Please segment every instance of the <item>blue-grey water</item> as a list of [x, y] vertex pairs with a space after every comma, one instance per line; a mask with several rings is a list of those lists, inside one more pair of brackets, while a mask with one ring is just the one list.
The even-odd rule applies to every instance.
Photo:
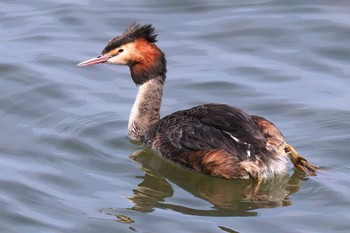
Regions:
[[[214, 1], [129, 1], [85, 0], [79, 1], [57, 0], [1, 0], [0, 8], [0, 233], [32, 232], [212, 232], [350, 232], [350, 37], [350, 14], [349, 1], [312, 0], [308, 1], [270, 0]], [[244, 197], [250, 181], [229, 181], [198, 174], [168, 162], [156, 154], [130, 143], [127, 134], [127, 120], [137, 89], [132, 82], [127, 67], [104, 65], [82, 68], [74, 67], [77, 63], [99, 54], [109, 39], [120, 33], [134, 21], [154, 24], [159, 35], [158, 46], [167, 54], [168, 72], [161, 115], [209, 102], [227, 103], [244, 109], [249, 113], [264, 116], [277, 124], [291, 144], [310, 161], [322, 168], [317, 176], [304, 177], [289, 165], [289, 176], [277, 178], [261, 186], [262, 200], [252, 201]]]

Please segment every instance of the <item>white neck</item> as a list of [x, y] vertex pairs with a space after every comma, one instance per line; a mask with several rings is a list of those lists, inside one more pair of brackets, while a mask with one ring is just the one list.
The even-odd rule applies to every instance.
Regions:
[[140, 142], [144, 142], [145, 137], [151, 128], [159, 121], [160, 117], [160, 109], [163, 92], [163, 86], [164, 82], [161, 77], [156, 77], [139, 86], [139, 89], [137, 94], [136, 99], [133, 105], [129, 119], [128, 129], [129, 137], [133, 140]]

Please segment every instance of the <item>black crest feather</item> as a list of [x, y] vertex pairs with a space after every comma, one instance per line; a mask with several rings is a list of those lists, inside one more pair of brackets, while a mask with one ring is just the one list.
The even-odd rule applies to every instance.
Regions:
[[103, 49], [102, 54], [104, 54], [124, 44], [132, 42], [138, 39], [144, 39], [151, 43], [154, 43], [158, 40], [156, 39], [157, 35], [155, 32], [154, 28], [151, 24], [147, 24], [142, 26], [136, 23], [132, 23], [129, 27], [124, 33], [110, 40], [105, 48]]

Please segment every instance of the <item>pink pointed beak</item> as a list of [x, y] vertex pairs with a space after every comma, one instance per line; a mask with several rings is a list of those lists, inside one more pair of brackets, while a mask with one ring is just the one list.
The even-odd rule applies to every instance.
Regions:
[[107, 62], [108, 59], [112, 57], [111, 56], [106, 54], [105, 55], [101, 55], [90, 59], [82, 62], [76, 65], [77, 66], [89, 66], [93, 65]]

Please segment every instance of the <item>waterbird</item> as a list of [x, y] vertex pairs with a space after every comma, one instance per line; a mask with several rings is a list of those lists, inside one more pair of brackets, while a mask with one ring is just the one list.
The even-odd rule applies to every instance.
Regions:
[[263, 180], [273, 177], [277, 174], [284, 174], [287, 170], [287, 157], [291, 160], [295, 167], [307, 175], [315, 175], [318, 167], [310, 163], [297, 152], [287, 141], [275, 124], [263, 117], [254, 115], [250, 115], [239, 108], [225, 104], [210, 103], [201, 105], [188, 109], [175, 112], [160, 119], [160, 110], [167, 70], [165, 55], [156, 45], [157, 37], [154, 27], [150, 24], [142, 25], [133, 22], [126, 31], [110, 40], [102, 51], [101, 55], [82, 62], [76, 66], [89, 66], [102, 63], [124, 65], [130, 68], [131, 78], [138, 88], [138, 92], [130, 114], [128, 126], [128, 135], [132, 141], [143, 144], [147, 147], [156, 151], [163, 156], [175, 162], [204, 174], [230, 179], [251, 179], [257, 188]]

